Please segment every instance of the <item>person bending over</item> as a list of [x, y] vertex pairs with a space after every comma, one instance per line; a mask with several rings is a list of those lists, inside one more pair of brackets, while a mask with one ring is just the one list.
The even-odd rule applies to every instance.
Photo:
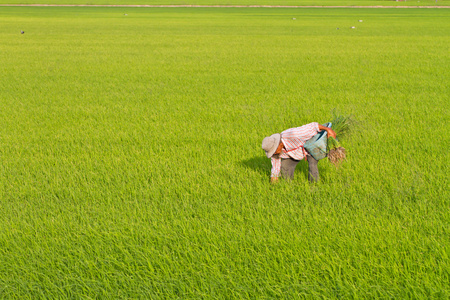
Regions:
[[288, 129], [280, 133], [277, 133], [263, 139], [262, 144], [262, 148], [265, 152], [267, 157], [271, 159], [272, 166], [271, 173], [271, 182], [273, 183], [277, 182], [281, 172], [281, 175], [285, 178], [290, 179], [294, 179], [294, 170], [299, 161], [303, 159], [307, 159], [309, 172], [308, 178], [310, 182], [318, 181], [319, 177], [319, 174], [317, 166], [318, 161], [306, 152], [303, 146], [305, 142], [309, 140], [320, 131], [324, 130], [328, 131], [326, 136], [336, 138], [336, 134], [332, 129], [315, 122], [313, 122], [302, 126]]

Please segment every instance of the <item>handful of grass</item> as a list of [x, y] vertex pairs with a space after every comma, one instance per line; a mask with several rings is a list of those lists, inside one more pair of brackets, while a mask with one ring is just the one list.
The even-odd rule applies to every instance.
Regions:
[[328, 138], [327, 146], [328, 150], [328, 158], [331, 163], [338, 167], [340, 163], [346, 159], [346, 150], [342, 147], [337, 138], [341, 138], [347, 135], [350, 131], [352, 121], [350, 116], [346, 116], [337, 114], [335, 110], [333, 112], [332, 128], [336, 133], [336, 139], [332, 137]]

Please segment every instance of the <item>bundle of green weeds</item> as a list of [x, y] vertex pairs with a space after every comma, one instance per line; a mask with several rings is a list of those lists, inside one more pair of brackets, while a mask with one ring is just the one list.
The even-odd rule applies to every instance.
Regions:
[[329, 136], [327, 145], [328, 151], [328, 160], [332, 163], [337, 167], [340, 163], [346, 159], [346, 152], [345, 148], [341, 146], [340, 142], [337, 140], [347, 135], [350, 131], [352, 123], [351, 116], [346, 116], [338, 114], [334, 109], [333, 113], [332, 128], [336, 134], [336, 139]]

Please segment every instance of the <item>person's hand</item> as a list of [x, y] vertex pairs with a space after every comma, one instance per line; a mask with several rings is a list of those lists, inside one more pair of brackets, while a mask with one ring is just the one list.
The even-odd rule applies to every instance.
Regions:
[[327, 132], [328, 137], [330, 137], [330, 136], [336, 139], [336, 134], [330, 127], [329, 129], [328, 127]]
[[274, 184], [278, 182], [278, 177], [271, 177], [270, 180], [271, 183]]
[[321, 130], [325, 130], [327, 131], [327, 135], [328, 137], [332, 137], [336, 139], [336, 134], [331, 128], [324, 126], [320, 124], [318, 125], [320, 132]]

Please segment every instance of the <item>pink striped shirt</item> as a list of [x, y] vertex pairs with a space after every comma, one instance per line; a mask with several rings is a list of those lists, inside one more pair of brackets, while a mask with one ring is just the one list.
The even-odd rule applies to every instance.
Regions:
[[279, 177], [280, 173], [281, 162], [281, 158], [291, 158], [297, 160], [301, 160], [306, 157], [306, 152], [303, 147], [304, 143], [315, 135], [319, 132], [319, 125], [316, 121], [299, 127], [288, 129], [282, 132], [281, 133], [281, 140], [284, 146], [281, 153], [279, 155], [275, 155], [271, 157], [272, 168], [271, 173], [271, 177]]

